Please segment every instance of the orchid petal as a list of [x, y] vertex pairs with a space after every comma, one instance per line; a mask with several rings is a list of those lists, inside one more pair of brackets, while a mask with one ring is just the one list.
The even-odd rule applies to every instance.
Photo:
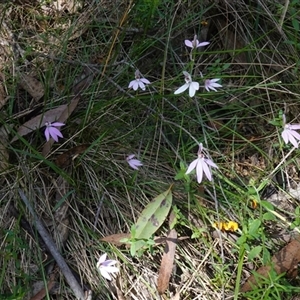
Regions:
[[297, 132], [293, 130], [290, 130], [289, 134], [296, 138], [298, 140], [300, 140], [300, 134]]
[[192, 82], [190, 83], [189, 92], [189, 96], [192, 97], [195, 95], [197, 89], [198, 91], [199, 89], [199, 83], [197, 82]]
[[141, 81], [146, 84], [150, 84], [150, 81], [145, 78], [140, 78], [140, 82]]
[[185, 45], [190, 48], [194, 48], [193, 43], [189, 40], [185, 40]]
[[293, 145], [295, 148], [298, 148], [298, 143], [294, 137], [293, 135], [289, 135], [289, 140]]
[[103, 277], [110, 281], [112, 280], [111, 276], [109, 274], [106, 269], [102, 268], [100, 268], [100, 272]]
[[137, 80], [132, 80], [129, 84], [128, 88], [132, 88], [136, 81]]
[[202, 182], [203, 176], [203, 163], [204, 163], [203, 159], [199, 159], [198, 162], [197, 166], [196, 167], [196, 172], [197, 182], [200, 184]]
[[288, 144], [289, 140], [289, 138], [288, 129], [285, 129], [281, 134], [282, 137], [285, 143]]
[[211, 43], [209, 42], [203, 42], [199, 43], [198, 39], [197, 42], [198, 40], [197, 48], [202, 46], [206, 46], [207, 45]]
[[51, 123], [51, 126], [60, 127], [58, 126], [63, 126], [66, 124], [58, 122], [53, 122], [55, 123]]
[[99, 268], [102, 263], [106, 260], [107, 254], [105, 253], [102, 255], [101, 256], [98, 261], [97, 264], [97, 268]]
[[189, 166], [185, 174], [188, 174], [192, 172], [196, 167], [199, 161], [199, 158], [198, 158], [194, 160]]
[[140, 80], [138, 82], [138, 86], [144, 91], [146, 88], [144, 83]]
[[211, 171], [206, 163], [205, 159], [203, 159], [202, 162], [203, 170], [208, 180], [210, 181], [212, 180], [212, 176]]
[[205, 162], [209, 165], [213, 167], [218, 169], [218, 167], [213, 161], [209, 159], [205, 159]]
[[290, 124], [289, 127], [289, 129], [293, 130], [297, 130], [300, 129], [300, 124]]
[[47, 141], [49, 141], [50, 137], [49, 129], [47, 126], [44, 133]]
[[175, 94], [179, 94], [183, 92], [187, 89], [189, 88], [190, 84], [187, 83], [185, 84], [179, 88], [173, 93]]

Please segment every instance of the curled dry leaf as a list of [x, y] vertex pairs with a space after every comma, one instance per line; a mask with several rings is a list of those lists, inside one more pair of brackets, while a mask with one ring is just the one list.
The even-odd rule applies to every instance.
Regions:
[[27, 91], [33, 98], [36, 101], [40, 100], [44, 95], [44, 87], [42, 83], [40, 81], [33, 77], [25, 74], [20, 74], [20, 82], [19, 82], [23, 89]]
[[[273, 267], [275, 272], [279, 275], [279, 274], [286, 273], [289, 278], [295, 278], [297, 275], [297, 268], [300, 261], [300, 240], [295, 239], [288, 244], [276, 254], [272, 257], [271, 261], [273, 266], [267, 266], [263, 266], [255, 272], [261, 276], [258, 277], [263, 277], [268, 278], [268, 275], [272, 268]], [[257, 284], [256, 277], [253, 275], [251, 275], [241, 288], [240, 292], [244, 292], [251, 291]]]
[[169, 233], [166, 242], [165, 250], [162, 259], [160, 267], [158, 280], [157, 283], [157, 287], [159, 294], [163, 294], [166, 290], [168, 288], [169, 282], [173, 267], [175, 255], [175, 251], [177, 242], [177, 233], [175, 229], [171, 229]]
[[166, 290], [168, 287], [173, 267], [177, 242], [177, 233], [175, 229], [171, 229], [176, 218], [176, 217], [173, 211], [172, 211], [170, 215], [169, 222], [170, 231], [169, 232], [166, 240], [166, 244], [160, 267], [158, 279], [157, 283], [157, 287], [159, 294], [163, 294]]

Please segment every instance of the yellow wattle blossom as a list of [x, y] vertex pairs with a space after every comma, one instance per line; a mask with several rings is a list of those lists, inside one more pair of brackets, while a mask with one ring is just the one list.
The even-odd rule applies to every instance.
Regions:
[[225, 230], [228, 231], [229, 231], [233, 232], [238, 230], [238, 223], [237, 223], [233, 221], [230, 221], [227, 223], [226, 224]]
[[229, 231], [234, 232], [238, 230], [238, 223], [237, 223], [233, 221], [228, 221], [230, 222], [215, 222], [213, 225], [213, 227], [222, 231]]

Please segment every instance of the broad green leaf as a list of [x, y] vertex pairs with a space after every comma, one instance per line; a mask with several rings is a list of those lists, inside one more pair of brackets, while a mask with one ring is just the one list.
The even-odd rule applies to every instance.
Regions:
[[158, 229], [162, 225], [169, 213], [171, 207], [172, 201], [172, 196], [171, 187], [167, 191], [159, 195], [152, 200], [145, 208], [142, 212], [136, 223], [136, 227], [135, 238], [138, 239], [144, 239], [148, 240]]
[[261, 250], [262, 250], [262, 246], [258, 246], [254, 247], [249, 253], [248, 256], [248, 260], [251, 261], [260, 254]]
[[262, 207], [266, 208], [267, 210], [274, 211], [274, 207], [270, 202], [266, 201], [261, 201], [261, 203], [260, 203]]
[[265, 214], [264, 212], [263, 219], [264, 220], [270, 220], [268, 221], [276, 220], [276, 217], [270, 212], [266, 212]]
[[249, 228], [249, 234], [253, 236], [255, 236], [257, 234], [258, 230], [261, 225], [261, 221], [257, 219], [255, 220], [254, 220], [250, 223]]

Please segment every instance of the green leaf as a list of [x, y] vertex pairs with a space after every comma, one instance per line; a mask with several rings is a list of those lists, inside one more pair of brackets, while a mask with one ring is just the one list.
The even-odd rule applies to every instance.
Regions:
[[148, 240], [158, 229], [162, 225], [169, 213], [171, 207], [172, 201], [172, 196], [171, 187], [167, 191], [161, 194], [156, 197], [145, 207], [136, 223], [136, 227], [135, 238], [138, 239], [143, 239]]
[[261, 200], [260, 205], [268, 210], [274, 211], [274, 207], [270, 202], [266, 201], [262, 201]]
[[249, 253], [248, 256], [248, 260], [251, 261], [260, 254], [261, 250], [262, 250], [262, 246], [258, 246], [254, 247]]
[[261, 224], [261, 221], [257, 219], [258, 220], [254, 220], [250, 223], [249, 228], [249, 234], [253, 236], [255, 236], [256, 235]]
[[270, 212], [266, 212], [265, 214], [264, 212], [263, 219], [266, 220], [271, 220], [269, 221], [274, 220], [277, 218]]

